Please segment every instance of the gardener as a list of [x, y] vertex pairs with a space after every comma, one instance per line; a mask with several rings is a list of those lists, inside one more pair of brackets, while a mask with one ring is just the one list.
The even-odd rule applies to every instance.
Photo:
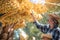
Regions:
[[39, 23], [32, 13], [31, 13], [33, 20], [34, 18], [34, 23], [39, 30], [40, 28], [41, 32], [43, 32], [45, 34], [49, 34], [49, 32], [52, 36], [53, 37], [52, 40], [60, 40], [60, 29], [59, 31], [60, 28], [58, 27], [59, 23], [58, 21], [60, 18], [60, 17], [55, 14], [49, 14], [48, 24], [47, 25], [41, 24]]

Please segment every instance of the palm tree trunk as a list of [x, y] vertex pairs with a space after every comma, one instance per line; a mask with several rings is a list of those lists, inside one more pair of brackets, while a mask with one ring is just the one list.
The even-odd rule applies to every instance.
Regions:
[[0, 40], [13, 40], [14, 30], [13, 28], [16, 23], [14, 24], [4, 26], [6, 27], [1, 27], [0, 30]]

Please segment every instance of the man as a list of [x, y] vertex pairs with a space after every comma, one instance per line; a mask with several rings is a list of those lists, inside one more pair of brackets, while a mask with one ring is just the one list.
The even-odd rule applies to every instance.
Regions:
[[60, 31], [58, 26], [59, 24], [58, 19], [59, 21], [60, 17], [55, 14], [49, 14], [48, 24], [47, 25], [43, 25], [38, 22], [32, 13], [31, 13], [33, 20], [34, 18], [34, 23], [38, 29], [42, 30], [40, 31], [46, 34], [49, 34], [49, 32], [52, 36], [53, 37], [52, 40], [60, 40]]
[[52, 40], [52, 35], [50, 34], [42, 34], [41, 36], [42, 40]]

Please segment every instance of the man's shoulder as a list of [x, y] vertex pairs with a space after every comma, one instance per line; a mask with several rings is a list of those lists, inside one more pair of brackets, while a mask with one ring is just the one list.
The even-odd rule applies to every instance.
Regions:
[[57, 28], [60, 32], [60, 28], [58, 27]]
[[57, 30], [60, 34], [60, 28], [58, 26]]

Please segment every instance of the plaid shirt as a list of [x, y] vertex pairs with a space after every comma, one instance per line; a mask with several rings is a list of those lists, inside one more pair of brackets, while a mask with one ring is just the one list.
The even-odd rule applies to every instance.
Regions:
[[35, 21], [34, 24], [35, 24], [37, 28], [41, 30], [41, 32], [48, 34], [49, 32], [52, 36], [52, 40], [60, 40], [60, 28], [59, 27], [51, 29], [49, 28], [49, 24], [45, 25], [41, 24], [37, 21]]

